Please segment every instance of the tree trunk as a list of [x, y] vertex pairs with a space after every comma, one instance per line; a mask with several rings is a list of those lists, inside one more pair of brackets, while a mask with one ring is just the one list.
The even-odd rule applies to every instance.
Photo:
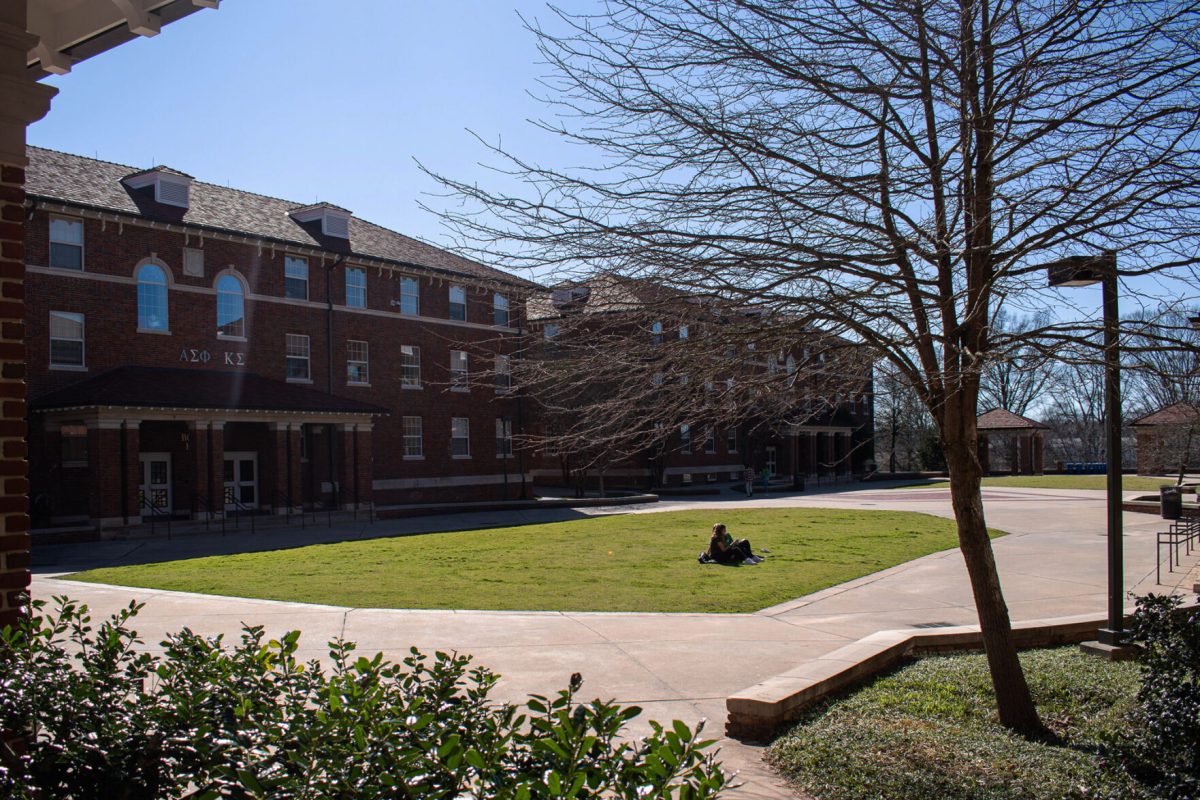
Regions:
[[1025, 736], [1042, 736], [1045, 730], [1041, 723], [1018, 659], [1008, 611], [1003, 595], [985, 520], [980, 486], [981, 468], [978, 458], [971, 455], [971, 444], [960, 432], [948, 430], [943, 433], [950, 478], [951, 497], [956, 519], [960, 546], [968, 571], [993, 684], [1001, 724]]

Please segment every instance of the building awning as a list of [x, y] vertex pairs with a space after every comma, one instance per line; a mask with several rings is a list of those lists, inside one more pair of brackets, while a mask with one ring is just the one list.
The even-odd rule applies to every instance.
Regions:
[[329, 394], [301, 385], [271, 379], [252, 373], [179, 368], [158, 368], [139, 366], [125, 366], [112, 369], [80, 382], [35, 398], [30, 403], [30, 409], [35, 412], [93, 409], [181, 410], [272, 413], [283, 415], [351, 415], [357, 417], [387, 415], [387, 409], [360, 401]]

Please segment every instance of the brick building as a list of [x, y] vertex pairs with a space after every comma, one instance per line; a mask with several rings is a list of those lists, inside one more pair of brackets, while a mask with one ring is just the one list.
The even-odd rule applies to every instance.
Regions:
[[221, 512], [302, 508], [511, 497], [525, 492], [528, 476], [510, 441], [521, 420], [521, 400], [508, 390], [506, 357], [520, 326], [524, 299], [535, 285], [369, 223], [330, 203], [305, 205], [205, 183], [165, 167], [140, 169], [31, 147], [26, 178], [26, 327], [32, 517], [35, 525], [82, 523], [103, 527], [136, 524], [149, 513], [201, 518]]
[[1137, 449], [1137, 474], [1142, 475], [1168, 475], [1179, 471], [1181, 467], [1195, 469], [1200, 460], [1200, 409], [1186, 402], [1178, 402], [1141, 417], [1131, 423], [1136, 435]]
[[[591, 374], [595, 385], [581, 389], [581, 395], [604, 399], [610, 392], [622, 399], [628, 408], [594, 411], [582, 428], [562, 419], [563, 436], [545, 428], [556, 425], [552, 414], [535, 414], [536, 430], [550, 445], [531, 457], [537, 483], [603, 482], [607, 486], [650, 488], [739, 482], [748, 467], [758, 476], [766, 469], [772, 480], [799, 487], [806, 481], [834, 480], [868, 472], [873, 466], [873, 398], [871, 368], [860, 349], [842, 339], [796, 325], [793, 320], [768, 318], [754, 309], [666, 289], [652, 281], [608, 276], [563, 286], [531, 297], [528, 303], [531, 333], [542, 337], [549, 361], [558, 355], [574, 363], [575, 381], [582, 371]], [[588, 427], [611, 428], [610, 441], [593, 448]], [[531, 400], [538, 407], [544, 398], [534, 389]], [[574, 417], [568, 398], [563, 415]], [[583, 461], [590, 465], [586, 472], [574, 468]], [[632, 433], [623, 439], [622, 426]]]

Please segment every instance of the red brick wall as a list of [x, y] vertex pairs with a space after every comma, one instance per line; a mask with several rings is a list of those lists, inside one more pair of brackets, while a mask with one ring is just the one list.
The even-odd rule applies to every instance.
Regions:
[[[497, 331], [428, 323], [398, 314], [391, 301], [400, 299], [399, 279], [374, 268], [366, 269], [368, 310], [383, 313], [365, 314], [340, 307], [345, 297], [344, 267], [309, 257], [309, 304], [246, 299], [247, 342], [217, 338], [214, 284], [217, 274], [232, 267], [248, 282], [249, 294], [283, 299], [285, 250], [209, 239], [203, 242], [205, 273], [202, 278], [183, 275], [184, 235], [165, 230], [84, 218], [84, 275], [62, 270], [47, 271], [49, 213], [39, 208], [31, 218], [27, 234], [30, 294], [27, 312], [31, 399], [126, 363], [201, 370], [247, 370], [279, 381], [286, 378], [285, 340], [288, 333], [309, 335], [311, 389], [328, 392], [325, 292], [327, 274], [334, 303], [332, 393], [387, 408], [391, 415], [376, 418], [373, 437], [374, 479], [455, 477], [502, 474], [505, 466], [495, 456], [495, 417], [516, 416], [515, 399], [483, 385], [464, 393], [447, 391], [451, 348], [472, 351], [471, 370], [476, 374], [491, 368], [490, 359], [478, 356], [507, 346], [496, 342]], [[170, 335], [137, 332], [135, 267], [151, 254], [168, 269], [173, 284], [168, 294]], [[49, 311], [84, 313], [86, 372], [49, 369]], [[449, 318], [449, 280], [421, 279], [421, 315], [443, 319]], [[369, 342], [370, 386], [347, 385], [346, 342], [351, 339]], [[422, 390], [400, 389], [400, 348], [401, 344], [421, 347]], [[424, 417], [424, 460], [403, 461], [403, 415]], [[451, 417], [470, 418], [472, 458], [462, 461], [449, 458]], [[492, 323], [492, 293], [468, 287], [468, 323]], [[409, 502], [430, 497], [422, 490], [382, 491], [376, 498], [380, 502]], [[455, 494], [465, 497], [498, 497], [502, 486], [456, 487]], [[267, 465], [273, 443], [264, 440], [259, 469]], [[210, 352], [208, 363], [193, 363], [192, 350]], [[39, 461], [56, 459], [58, 454], [50, 449], [33, 457]], [[228, 366], [224, 353], [244, 360], [244, 367]], [[192, 235], [186, 246], [197, 248], [199, 241]], [[508, 462], [509, 472], [516, 473], [515, 461]], [[120, 279], [100, 281], [91, 275]]]
[[30, 582], [30, 545], [27, 494], [25, 424], [24, 346], [23, 342], [24, 254], [24, 171], [14, 166], [0, 164], [0, 560], [0, 626], [13, 622]]

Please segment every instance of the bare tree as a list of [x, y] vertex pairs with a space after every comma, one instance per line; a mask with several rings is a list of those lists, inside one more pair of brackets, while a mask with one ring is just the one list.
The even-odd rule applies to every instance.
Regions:
[[884, 369], [875, 376], [875, 434], [877, 445], [877, 456], [889, 472], [906, 471], [926, 468], [919, 460], [922, 444], [933, 428], [934, 421], [917, 392], [903, 377], [890, 370]]
[[[498, 193], [444, 178], [461, 203], [445, 217], [474, 256], [500, 265], [642, 277], [673, 289], [755, 308], [771, 318], [773, 335], [813, 330], [870, 348], [913, 385], [936, 422], [949, 470], [960, 545], [969, 574], [1002, 723], [1030, 735], [1042, 731], [1018, 658], [983, 513], [976, 424], [982, 370], [1037, 342], [1046, 352], [1097, 330], [1096, 311], [1072, 309], [1070, 297], [1048, 298], [1041, 263], [1070, 254], [1117, 250], [1122, 277], [1168, 275], [1196, 264], [1200, 165], [1197, 153], [1200, 10], [1185, 0], [609, 0], [597, 15], [556, 14], [547, 25], [532, 25], [552, 74], [545, 83], [561, 115], [544, 126], [588, 148], [588, 163], [577, 169], [546, 166], [495, 150], [526, 193]], [[993, 316], [1003, 304], [1028, 314], [1054, 308], [1057, 321], [1008, 337], [993, 335]]]
[[1015, 317], [1002, 308], [993, 314], [990, 335], [998, 357], [984, 365], [981, 376], [980, 391], [981, 406], [1001, 408], [1024, 416], [1042, 398], [1053, 376], [1051, 356], [1029, 341], [1029, 332], [1046, 328], [1049, 323], [1049, 314], [1027, 317]]
[[1126, 359], [1123, 368], [1133, 389], [1130, 412], [1140, 416], [1182, 401], [1196, 406], [1200, 401], [1200, 343], [1190, 321], [1197, 313], [1193, 310], [1168, 307], [1134, 316], [1128, 323], [1132, 329], [1126, 349]]

